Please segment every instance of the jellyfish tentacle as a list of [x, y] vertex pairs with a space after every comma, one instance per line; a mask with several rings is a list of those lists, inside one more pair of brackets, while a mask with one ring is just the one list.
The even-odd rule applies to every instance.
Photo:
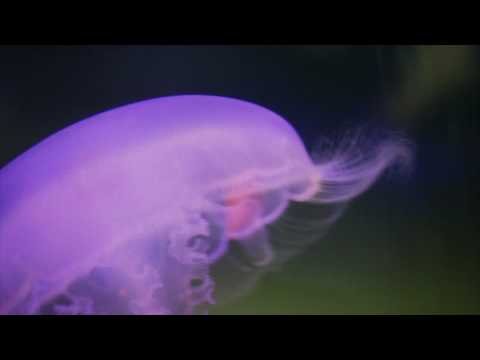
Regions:
[[213, 293], [215, 288], [215, 284], [212, 278], [207, 273], [202, 276], [193, 276], [189, 281], [187, 285], [185, 293], [186, 299], [188, 299], [187, 304], [186, 313], [194, 313], [197, 308], [202, 305], [214, 305], [216, 302], [213, 296]]
[[54, 304], [53, 309], [54, 313], [60, 315], [91, 315], [95, 313], [94, 308], [94, 301], [90, 297], [78, 295], [71, 292], [66, 292], [66, 295], [71, 302], [68, 304]]
[[45, 297], [49, 294], [52, 287], [50, 283], [45, 281], [38, 280], [31, 283], [30, 291], [26, 299], [17, 306], [17, 310], [14, 310], [14, 312], [18, 312], [22, 314], [35, 314], [41, 306]]
[[184, 264], [197, 264], [208, 263], [208, 258], [205, 253], [194, 246], [192, 248], [190, 239], [196, 236], [203, 236], [208, 237], [209, 235], [208, 223], [197, 214], [190, 212], [184, 213], [184, 219], [179, 223], [182, 224], [172, 228], [169, 234], [169, 253], [180, 262]]
[[168, 308], [164, 305], [159, 305], [158, 301], [156, 301], [156, 293], [158, 290], [163, 288], [163, 286], [159, 286], [155, 287], [152, 286], [147, 288], [144, 290], [145, 294], [137, 294], [142, 296], [139, 296], [134, 300], [130, 302], [129, 306], [129, 310], [131, 314], [136, 315], [170, 315], [174, 313], [171, 309]]
[[177, 260], [181, 263], [186, 265], [195, 264], [204, 264], [208, 263], [208, 259], [207, 255], [203, 252], [189, 245], [190, 241], [193, 237], [198, 236], [198, 234], [192, 234], [184, 230], [179, 228], [174, 230], [170, 233], [169, 242], [169, 253]]
[[248, 259], [249, 264], [254, 267], [262, 267], [266, 266], [270, 264], [273, 258], [273, 250], [267, 236], [267, 231], [263, 228], [261, 228], [250, 235], [243, 238], [236, 240], [242, 249]]
[[169, 233], [169, 245], [168, 249], [171, 255], [176, 258], [179, 262], [186, 264], [209, 264], [217, 260], [226, 250], [228, 240], [226, 239], [220, 223], [215, 219], [217, 215], [206, 215], [194, 209], [186, 213], [182, 225], [178, 225], [171, 229]]

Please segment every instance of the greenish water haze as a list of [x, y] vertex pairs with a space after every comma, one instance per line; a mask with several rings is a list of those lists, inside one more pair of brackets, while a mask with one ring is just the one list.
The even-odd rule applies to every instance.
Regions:
[[459, 222], [455, 225], [435, 223], [442, 220], [438, 218], [430, 225], [426, 225], [423, 218], [411, 218], [408, 224], [404, 224], [405, 216], [396, 211], [387, 212], [386, 205], [376, 206], [360, 200], [337, 225], [330, 233], [278, 271], [265, 276], [252, 293], [234, 303], [216, 309], [212, 314], [476, 314], [480, 313], [480, 299], [478, 285], [478, 245], [468, 246], [469, 242], [455, 241], [455, 237], [464, 238], [475, 233], [471, 225]]

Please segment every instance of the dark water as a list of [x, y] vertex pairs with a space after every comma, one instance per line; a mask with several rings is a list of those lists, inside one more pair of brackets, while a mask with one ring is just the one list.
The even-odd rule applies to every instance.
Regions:
[[409, 178], [387, 177], [356, 201], [334, 228], [302, 255], [294, 259], [279, 271], [266, 276], [250, 295], [232, 304], [215, 309], [214, 313], [256, 314], [393, 313], [480, 313], [480, 251], [476, 201], [474, 197], [479, 178], [478, 142], [479, 128], [479, 47], [419, 46], [293, 47], [153, 46], [92, 46], [88, 47], [0, 46], [0, 166], [52, 133], [81, 119], [107, 109], [149, 98], [171, 95], [197, 93], [236, 97], [265, 106], [287, 118], [296, 128], [309, 147], [313, 147], [316, 137], [367, 123], [399, 129], [406, 132], [416, 144], [416, 164]]

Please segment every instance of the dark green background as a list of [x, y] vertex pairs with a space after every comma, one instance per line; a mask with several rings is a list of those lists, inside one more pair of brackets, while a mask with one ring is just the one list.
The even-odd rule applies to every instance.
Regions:
[[398, 314], [479, 313], [480, 248], [474, 195], [478, 185], [478, 122], [479, 48], [471, 46], [0, 46], [0, 167], [48, 135], [86, 117], [105, 110], [144, 99], [170, 95], [199, 93], [235, 97], [261, 104], [291, 121], [310, 149], [319, 136], [367, 123], [404, 130], [416, 145], [416, 163], [407, 178], [387, 177], [358, 199], [328, 234], [278, 271], [265, 275], [252, 293], [234, 303], [216, 308], [213, 313], [228, 314]]

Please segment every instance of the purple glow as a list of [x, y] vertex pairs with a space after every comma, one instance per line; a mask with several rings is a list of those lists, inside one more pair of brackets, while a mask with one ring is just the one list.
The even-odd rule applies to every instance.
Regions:
[[[408, 147], [400, 140], [385, 140], [363, 152], [363, 147], [355, 142], [313, 162], [295, 131], [288, 122], [265, 108], [239, 100], [210, 96], [174, 96], [144, 101], [102, 113], [75, 124], [49, 137], [0, 170], [0, 313], [191, 314], [197, 307], [215, 303], [215, 282], [210, 270], [228, 254], [233, 243], [239, 246], [255, 267], [266, 268], [284, 255], [273, 249], [269, 233], [293, 201], [321, 205], [344, 204], [366, 190], [386, 168], [400, 158], [408, 158]], [[293, 224], [283, 221], [291, 243], [302, 236], [302, 231], [315, 235], [339, 216], [339, 206], [323, 219]]]

